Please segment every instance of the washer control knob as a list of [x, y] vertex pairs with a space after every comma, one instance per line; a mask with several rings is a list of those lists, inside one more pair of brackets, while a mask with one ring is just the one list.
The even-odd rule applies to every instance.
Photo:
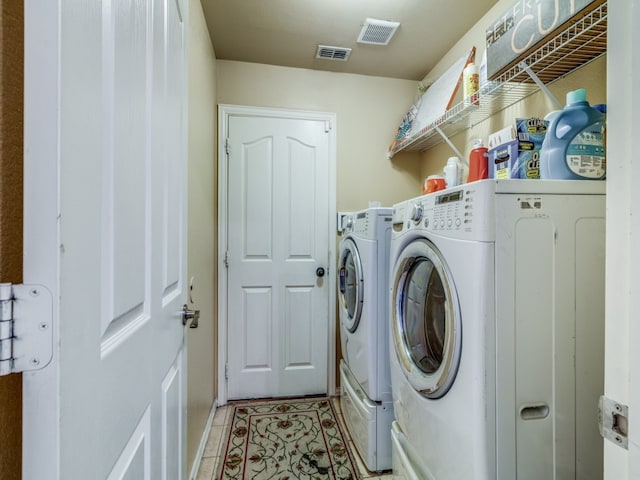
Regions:
[[412, 208], [411, 215], [410, 219], [416, 223], [419, 223], [423, 216], [423, 206], [420, 204], [414, 204]]
[[351, 230], [353, 227], [353, 219], [352, 217], [348, 217], [346, 220], [346, 223], [344, 227], [345, 230]]

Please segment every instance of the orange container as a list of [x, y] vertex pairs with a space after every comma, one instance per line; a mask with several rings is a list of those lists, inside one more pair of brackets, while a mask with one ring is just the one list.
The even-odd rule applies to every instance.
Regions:
[[431, 175], [424, 180], [423, 187], [423, 194], [431, 193], [437, 191], [442, 190], [446, 188], [446, 183], [444, 177], [440, 175]]

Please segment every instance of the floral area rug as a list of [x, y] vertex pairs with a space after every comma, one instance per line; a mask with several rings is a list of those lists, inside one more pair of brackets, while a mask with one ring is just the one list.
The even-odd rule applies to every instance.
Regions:
[[338, 423], [336, 414], [329, 399], [324, 397], [295, 400], [255, 402], [235, 405], [232, 419], [225, 446], [221, 454], [221, 468], [218, 478], [224, 480], [318, 480], [322, 479], [355, 480], [359, 478], [355, 464], [347, 447], [346, 439]]

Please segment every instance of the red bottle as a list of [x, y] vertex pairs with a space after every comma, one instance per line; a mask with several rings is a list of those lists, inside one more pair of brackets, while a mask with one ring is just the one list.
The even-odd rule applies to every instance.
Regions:
[[472, 149], [469, 156], [469, 170], [467, 182], [471, 182], [488, 178], [488, 149], [484, 147], [481, 139], [475, 139]]

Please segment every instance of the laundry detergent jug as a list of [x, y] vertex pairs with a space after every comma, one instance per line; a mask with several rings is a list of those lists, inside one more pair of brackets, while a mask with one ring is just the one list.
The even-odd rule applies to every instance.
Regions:
[[606, 172], [606, 160], [602, 134], [603, 130], [604, 116], [601, 112], [590, 106], [586, 99], [586, 89], [578, 89], [567, 94], [567, 103], [563, 110], [558, 111], [553, 114], [542, 145], [540, 155], [540, 179], [604, 179]]

